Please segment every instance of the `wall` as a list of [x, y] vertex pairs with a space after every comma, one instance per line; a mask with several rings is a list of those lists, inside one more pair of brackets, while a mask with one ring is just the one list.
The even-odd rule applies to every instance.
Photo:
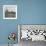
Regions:
[[[11, 32], [16, 32], [16, 35], [18, 35], [17, 25], [20, 21], [20, 17], [21, 13], [20, 15], [21, 7], [21, 6], [20, 2], [22, 1], [14, 0], [0, 0], [0, 44], [7, 44], [9, 42], [8, 39], [8, 34]], [[4, 20], [3, 17], [3, 5], [7, 5], [5, 4], [10, 5], [11, 4], [12, 5], [16, 5], [14, 4], [18, 5], [18, 16], [17, 20]], [[18, 39], [17, 41], [18, 37], [17, 37], [16, 41], [14, 42], [18, 43]]]
[[[46, 24], [46, 0], [0, 0], [0, 44], [4, 44], [9, 42], [8, 41], [7, 37], [10, 32], [18, 32], [17, 28], [17, 24]], [[5, 5], [6, 4], [17, 4], [18, 7], [17, 10], [18, 8], [17, 12], [18, 10], [17, 15], [18, 16], [17, 20], [3, 20], [3, 5]], [[16, 42], [17, 44], [17, 41]]]
[[22, 8], [23, 11], [21, 17], [21, 24], [46, 24], [46, 0], [23, 0], [22, 4], [23, 2], [23, 10]]

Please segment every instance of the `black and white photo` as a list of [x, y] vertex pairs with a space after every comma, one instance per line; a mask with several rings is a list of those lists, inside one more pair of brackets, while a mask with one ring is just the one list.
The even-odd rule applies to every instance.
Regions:
[[3, 19], [17, 19], [17, 5], [3, 5]]

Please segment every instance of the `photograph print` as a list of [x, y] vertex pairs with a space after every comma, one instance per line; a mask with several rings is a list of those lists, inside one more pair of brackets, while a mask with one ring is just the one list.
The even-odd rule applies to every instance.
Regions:
[[17, 19], [17, 5], [3, 5], [3, 19]]

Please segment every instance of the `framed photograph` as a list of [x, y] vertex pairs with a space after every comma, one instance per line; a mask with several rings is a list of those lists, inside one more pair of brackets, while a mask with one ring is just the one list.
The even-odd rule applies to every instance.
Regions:
[[3, 19], [17, 19], [17, 5], [3, 5]]

